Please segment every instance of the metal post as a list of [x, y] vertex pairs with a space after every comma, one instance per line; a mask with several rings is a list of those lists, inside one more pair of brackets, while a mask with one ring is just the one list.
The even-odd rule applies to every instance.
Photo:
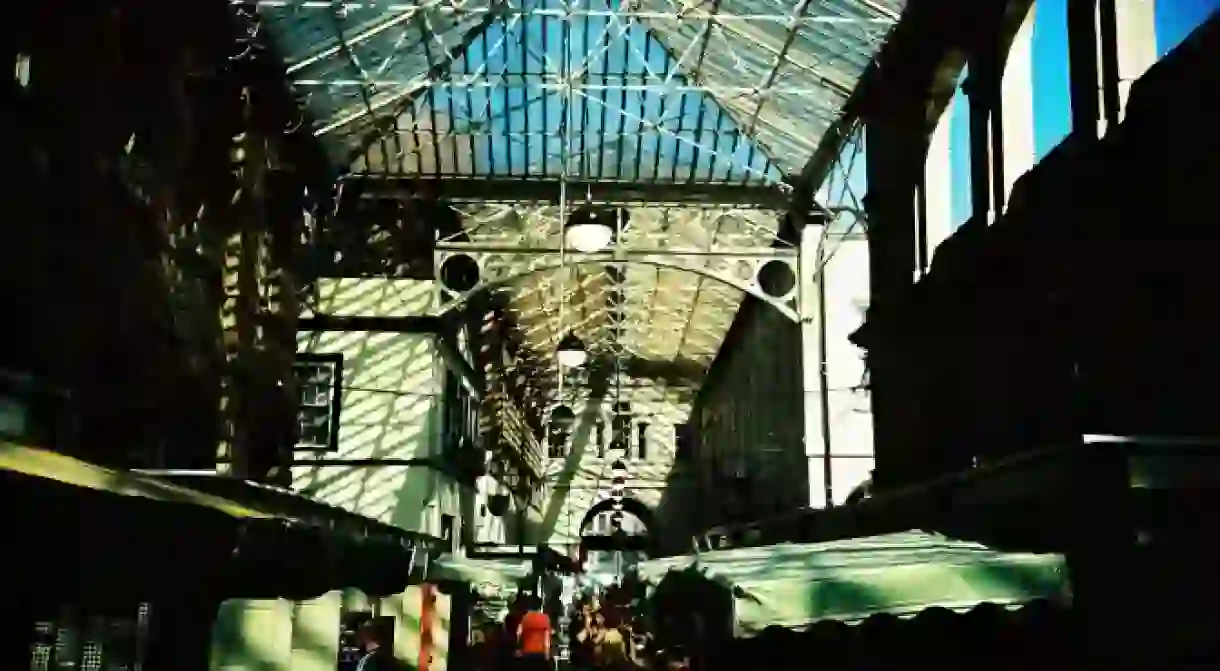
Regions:
[[[829, 424], [825, 350], [826, 336], [823, 283], [825, 263], [823, 245], [827, 238], [826, 222], [823, 217], [808, 220], [800, 229], [800, 269], [801, 333], [802, 345], [801, 358], [803, 395], [804, 447], [806, 457], [810, 464], [808, 474], [810, 478], [809, 506], [824, 507], [833, 504], [829, 457], [831, 440]], [[813, 476], [820, 471], [822, 482], [819, 487]], [[817, 467], [817, 459], [822, 459], [821, 468]]]

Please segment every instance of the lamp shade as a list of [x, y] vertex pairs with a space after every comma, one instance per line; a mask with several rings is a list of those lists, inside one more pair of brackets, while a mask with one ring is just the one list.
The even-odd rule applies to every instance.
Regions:
[[560, 366], [572, 368], [582, 366], [587, 360], [588, 354], [581, 340], [570, 332], [562, 338], [557, 349], [557, 358]]
[[614, 235], [613, 220], [605, 213], [589, 208], [581, 208], [572, 214], [565, 225], [564, 232], [564, 239], [565, 245], [583, 253], [595, 253], [603, 250], [612, 242]]

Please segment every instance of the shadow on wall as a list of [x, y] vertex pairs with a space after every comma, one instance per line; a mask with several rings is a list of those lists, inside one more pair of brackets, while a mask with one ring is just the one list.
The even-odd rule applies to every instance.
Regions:
[[[440, 519], [433, 519], [432, 508], [456, 512], [456, 494], [429, 463], [438, 451], [440, 412], [441, 372], [431, 334], [327, 331], [301, 333], [298, 349], [305, 352], [343, 355], [343, 388], [339, 390], [340, 422], [336, 452], [298, 452], [293, 470], [293, 488], [324, 501], [408, 530], [433, 532]], [[399, 284], [363, 279], [360, 284], [329, 288], [330, 296], [323, 303], [328, 313], [389, 314], [420, 311], [421, 293], [431, 289], [421, 283]]]
[[551, 489], [551, 496], [547, 502], [539, 533], [538, 540], [549, 539], [555, 536], [556, 529], [568, 499], [571, 494], [571, 485], [577, 478], [583, 461], [593, 441], [591, 439], [596, 433], [595, 425], [601, 418], [600, 410], [605, 399], [610, 381], [608, 370], [603, 370], [589, 381], [588, 397], [574, 427], [571, 442], [572, 448], [565, 458], [562, 470]]
[[536, 508], [531, 508], [530, 513], [523, 520], [515, 511], [511, 510], [503, 517], [506, 531], [506, 540], [509, 545], [521, 544], [528, 545], [536, 545], [546, 542], [549, 538], [545, 522]]
[[699, 514], [700, 509], [698, 479], [693, 465], [684, 460], [676, 460], [666, 479], [666, 485], [653, 516], [657, 529], [652, 532], [654, 547], [661, 556], [688, 554], [693, 551], [693, 537], [703, 529], [703, 521]]

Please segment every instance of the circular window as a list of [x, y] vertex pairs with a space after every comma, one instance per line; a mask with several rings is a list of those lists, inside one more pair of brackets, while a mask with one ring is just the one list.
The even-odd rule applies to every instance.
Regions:
[[464, 254], [456, 254], [445, 259], [441, 264], [439, 276], [444, 288], [455, 293], [462, 293], [470, 291], [477, 286], [479, 279], [479, 267], [477, 263], [471, 256]]
[[777, 259], [773, 259], [764, 263], [758, 272], [757, 279], [759, 286], [763, 293], [772, 298], [782, 298], [788, 296], [796, 286], [796, 276], [791, 266], [785, 262]]

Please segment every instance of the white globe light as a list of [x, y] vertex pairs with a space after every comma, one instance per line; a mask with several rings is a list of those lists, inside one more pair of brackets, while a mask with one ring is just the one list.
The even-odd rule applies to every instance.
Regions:
[[582, 366], [587, 361], [588, 355], [584, 350], [560, 350], [557, 354], [558, 361], [561, 366], [569, 368], [574, 368]]
[[588, 358], [588, 353], [580, 339], [570, 332], [562, 338], [557, 349], [557, 359], [560, 366], [571, 368], [579, 367], [585, 364]]
[[586, 253], [595, 253], [603, 250], [609, 245], [613, 238], [614, 230], [607, 224], [595, 221], [590, 221], [571, 224], [567, 226], [564, 233], [566, 245], [579, 252]]

